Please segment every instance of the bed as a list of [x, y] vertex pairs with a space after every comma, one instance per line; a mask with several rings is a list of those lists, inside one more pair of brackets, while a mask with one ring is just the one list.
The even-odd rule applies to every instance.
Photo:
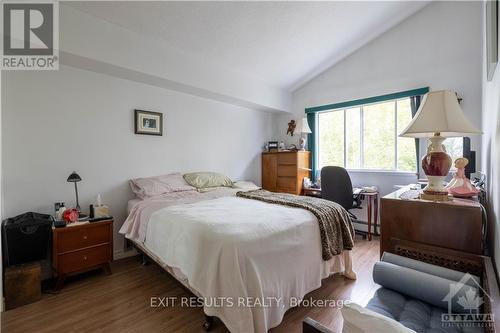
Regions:
[[321, 280], [335, 273], [340, 273], [351, 279], [355, 279], [355, 274], [352, 270], [350, 251], [345, 251], [326, 261], [322, 259], [319, 227], [315, 215], [305, 209], [289, 207], [237, 197], [236, 193], [242, 189], [220, 187], [204, 193], [196, 191], [186, 191], [167, 193], [157, 197], [143, 200], [135, 199], [129, 202], [129, 216], [120, 230], [139, 250], [150, 257], [196, 295], [204, 300], [204, 311], [207, 316], [218, 317], [231, 332], [265, 332], [280, 324], [286, 311], [307, 293], [321, 286]]

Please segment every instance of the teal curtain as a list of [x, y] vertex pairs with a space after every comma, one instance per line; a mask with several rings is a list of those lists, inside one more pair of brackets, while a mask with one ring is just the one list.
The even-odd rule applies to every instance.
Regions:
[[311, 178], [314, 183], [316, 181], [317, 159], [316, 145], [317, 127], [317, 113], [307, 113], [307, 120], [312, 133], [308, 134], [308, 149], [311, 153]]
[[[421, 103], [422, 96], [420, 95], [416, 95], [418, 96], [414, 96], [410, 97], [411, 112], [412, 118], [415, 117], [416, 114]], [[420, 151], [419, 153], [420, 142], [418, 138], [415, 138], [416, 158], [417, 173], [419, 173], [420, 167]]]

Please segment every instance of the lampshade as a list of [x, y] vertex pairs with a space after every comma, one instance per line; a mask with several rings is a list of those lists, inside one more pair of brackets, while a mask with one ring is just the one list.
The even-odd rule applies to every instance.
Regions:
[[80, 176], [75, 172], [72, 172], [67, 179], [67, 182], [80, 182], [82, 180]]
[[460, 137], [469, 134], [481, 134], [481, 131], [471, 124], [464, 114], [459, 104], [455, 93], [448, 90], [428, 92], [424, 97], [422, 102], [415, 116], [405, 130], [398, 136], [407, 137], [432, 137], [435, 133], [439, 133], [443, 137]]
[[308, 124], [307, 117], [304, 117], [302, 120], [301, 127], [300, 127], [298, 132], [301, 133], [312, 133], [312, 132]]

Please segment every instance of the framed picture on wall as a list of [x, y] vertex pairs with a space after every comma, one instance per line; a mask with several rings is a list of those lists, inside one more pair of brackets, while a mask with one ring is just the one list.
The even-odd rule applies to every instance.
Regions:
[[141, 110], [134, 110], [135, 114], [135, 134], [152, 135], [162, 136], [163, 132], [163, 114], [158, 112], [154, 112]]
[[487, 80], [491, 81], [494, 75], [495, 71], [498, 61], [498, 19], [498, 0], [487, 0], [486, 3], [486, 35], [487, 69]]

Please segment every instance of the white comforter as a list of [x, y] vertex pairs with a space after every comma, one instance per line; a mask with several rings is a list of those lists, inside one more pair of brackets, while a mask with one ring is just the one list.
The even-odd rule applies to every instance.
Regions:
[[[344, 272], [351, 278], [355, 278], [350, 265], [349, 251], [326, 262], [322, 260], [319, 227], [313, 214], [303, 209], [293, 208], [230, 196], [164, 207], [151, 214], [148, 220], [144, 245], [168, 265], [179, 269], [187, 277], [190, 286], [200, 293], [212, 306], [204, 306], [205, 314], [219, 317], [231, 332], [264, 332], [280, 323], [285, 312], [293, 303], [294, 298], [301, 299], [307, 293], [321, 286], [321, 280], [336, 272]], [[244, 303], [249, 306], [251, 302], [263, 304], [255, 307], [239, 306]], [[213, 300], [222, 301], [225, 306], [219, 307]]]

